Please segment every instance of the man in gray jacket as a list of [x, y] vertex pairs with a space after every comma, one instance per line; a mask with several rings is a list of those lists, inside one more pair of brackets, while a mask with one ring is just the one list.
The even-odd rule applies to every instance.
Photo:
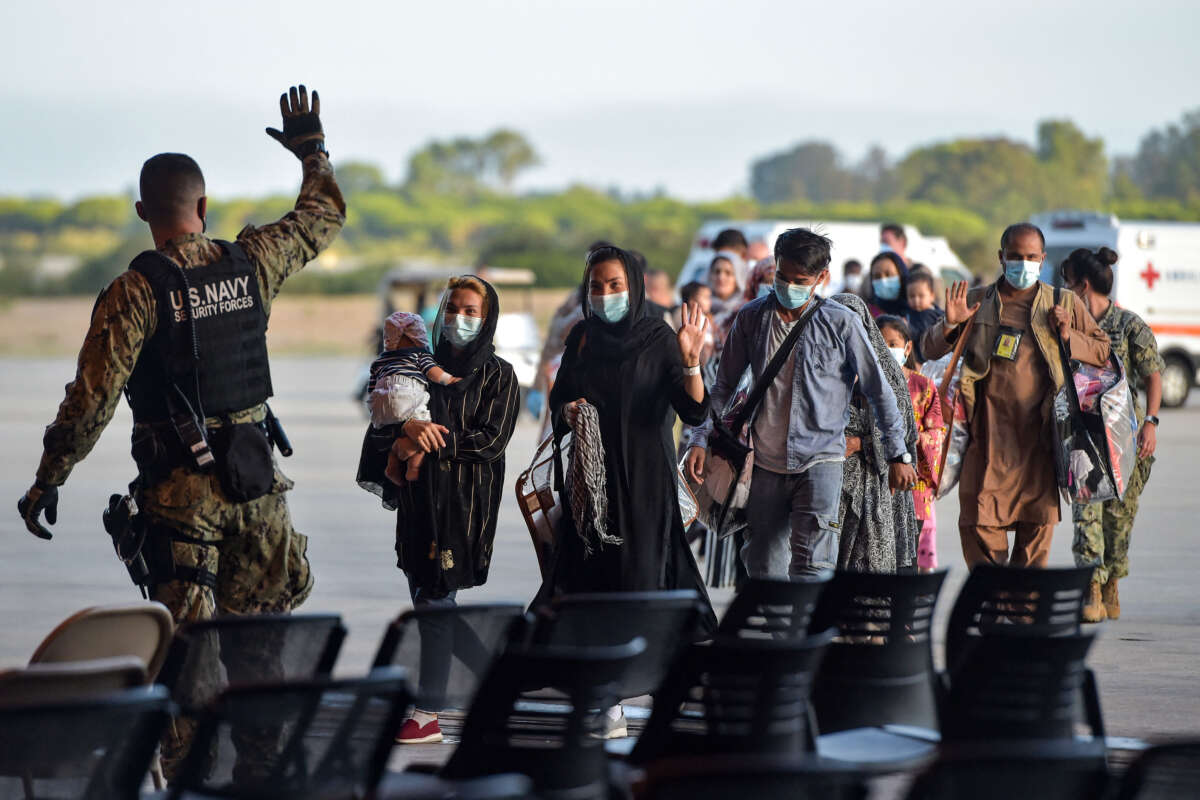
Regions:
[[[726, 342], [711, 398], [713, 409], [724, 409], [748, 367], [756, 381], [788, 334], [814, 302], [819, 304], [749, 423], [755, 461], [747, 510], [747, 540], [740, 553], [750, 576], [775, 578], [814, 574], [836, 567], [838, 552], [838, 513], [846, 443], [844, 433], [856, 384], [869, 401], [883, 433], [890, 466], [889, 483], [893, 491], [911, 489], [917, 480], [912, 458], [904, 441], [905, 427], [896, 398], [884, 376], [863, 324], [853, 312], [836, 302], [816, 299], [813, 291], [827, 279], [830, 260], [830, 240], [810, 230], [796, 227], [781, 234], [775, 244], [776, 273], [774, 292], [747, 304], [738, 313]], [[702, 480], [711, 421], [694, 433], [687, 466], [694, 480]]]

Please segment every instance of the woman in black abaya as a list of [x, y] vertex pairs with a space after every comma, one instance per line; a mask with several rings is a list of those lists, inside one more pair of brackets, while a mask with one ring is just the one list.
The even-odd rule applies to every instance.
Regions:
[[[395, 544], [398, 567], [404, 572], [415, 609], [454, 608], [458, 591], [486, 583], [490, 566], [505, 472], [504, 454], [519, 412], [519, 388], [512, 366], [496, 355], [493, 340], [499, 314], [498, 296], [492, 286], [478, 277], [469, 275], [450, 279], [432, 338], [437, 363], [461, 381], [450, 385], [429, 385], [431, 422], [411, 419], [397, 430], [367, 431], [357, 478], [366, 489], [383, 489], [384, 505], [397, 510]], [[473, 631], [459, 621], [452, 626], [432, 618], [418, 622], [421, 656], [415, 709], [398, 734], [399, 743], [429, 743], [443, 740], [436, 713], [444, 706], [454, 656], [479, 677], [491, 659]], [[387, 450], [394, 446], [417, 447], [427, 453], [417, 479], [396, 487], [384, 474]]]
[[698, 569], [687, 544], [677, 498], [677, 479], [672, 432], [676, 413], [690, 426], [704, 423], [710, 402], [699, 371], [699, 355], [703, 342], [704, 317], [697, 307], [687, 308], [677, 335], [663, 320], [644, 313], [644, 283], [641, 268], [619, 247], [600, 247], [588, 253], [583, 283], [584, 320], [572, 329], [549, 403], [557, 437], [567, 432], [583, 404], [595, 407], [604, 453], [607, 537], [576, 529], [568, 496], [561, 497], [564, 510], [558, 526], [556, 560], [534, 603], [544, 604], [557, 594], [589, 592], [695, 589], [704, 600], [703, 633], [714, 631], [716, 622]]

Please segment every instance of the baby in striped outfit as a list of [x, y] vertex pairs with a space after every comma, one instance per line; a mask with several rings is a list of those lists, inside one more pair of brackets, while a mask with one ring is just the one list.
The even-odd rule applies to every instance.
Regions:
[[[383, 351], [370, 366], [367, 401], [372, 426], [376, 428], [392, 425], [401, 425], [411, 419], [430, 421], [428, 387], [430, 380], [446, 386], [461, 380], [438, 367], [428, 347], [429, 340], [424, 322], [417, 313], [397, 311], [384, 320]], [[394, 447], [389, 455], [386, 477], [398, 484], [417, 479], [424, 455], [422, 451], [397, 453]], [[401, 473], [400, 464], [407, 459], [407, 468]]]

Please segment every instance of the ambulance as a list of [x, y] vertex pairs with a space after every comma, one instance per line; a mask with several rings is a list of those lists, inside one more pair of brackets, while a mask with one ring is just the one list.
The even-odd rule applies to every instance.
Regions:
[[1115, 266], [1112, 299], [1120, 306], [1136, 313], [1146, 321], [1157, 338], [1159, 351], [1167, 366], [1163, 374], [1163, 406], [1182, 407], [1196, 382], [1200, 359], [1200, 223], [1145, 220], [1122, 220], [1113, 215], [1097, 212], [1066, 210], [1036, 215], [1030, 220], [1045, 233], [1047, 256], [1041, 279], [1052, 284], [1055, 270], [1073, 249], [1084, 247], [1094, 250], [1104, 245], [1118, 252], [1119, 260]]

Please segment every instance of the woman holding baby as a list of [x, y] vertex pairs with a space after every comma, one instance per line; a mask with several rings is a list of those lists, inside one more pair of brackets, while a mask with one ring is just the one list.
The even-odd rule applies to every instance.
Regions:
[[[491, 285], [474, 275], [450, 279], [433, 333], [432, 362], [418, 351], [426, 344], [423, 328], [409, 321], [390, 327], [403, 329], [372, 367], [372, 389], [379, 387], [386, 398], [372, 392], [371, 407], [373, 423], [365, 441], [359, 471], [359, 484], [383, 496], [385, 504], [397, 510], [396, 542], [397, 566], [405, 572], [414, 607], [453, 606], [457, 590], [482, 585], [487, 579], [504, 479], [504, 453], [519, 414], [519, 386], [510, 364], [496, 356], [492, 342], [499, 313], [497, 294]], [[405, 743], [442, 741], [435, 714], [439, 709], [438, 660], [443, 657], [448, 671], [454, 634], [446, 641], [433, 629], [422, 631], [422, 666], [417, 711], [402, 729], [398, 740]], [[421, 387], [428, 391], [427, 414], [421, 406]], [[389, 380], [390, 376], [402, 375], [416, 382]], [[406, 422], [396, 420], [396, 411], [409, 414]]]

